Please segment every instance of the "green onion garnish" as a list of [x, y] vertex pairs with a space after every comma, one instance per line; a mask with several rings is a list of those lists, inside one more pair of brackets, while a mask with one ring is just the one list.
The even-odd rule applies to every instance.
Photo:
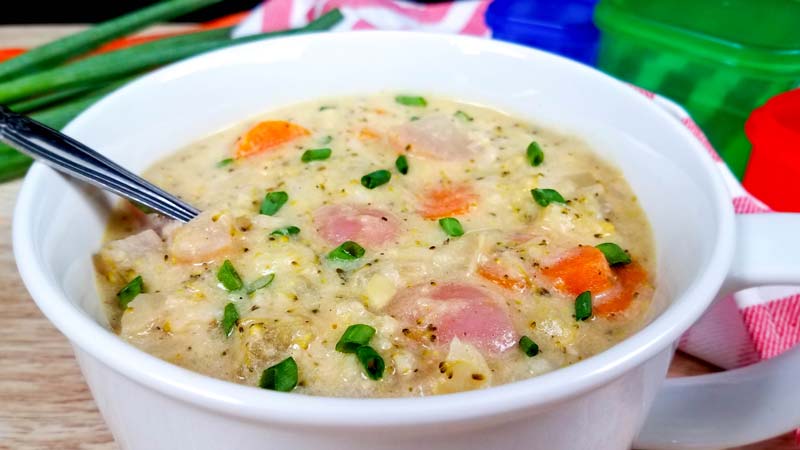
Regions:
[[407, 159], [405, 155], [399, 155], [395, 162], [395, 165], [397, 169], [401, 174], [406, 175], [408, 172], [409, 168]]
[[325, 145], [326, 145], [333, 141], [333, 137], [329, 135], [327, 135], [320, 139], [320, 144]]
[[365, 249], [355, 242], [351, 241], [345, 241], [327, 255], [328, 259], [332, 259], [350, 261], [360, 258], [365, 255]]
[[233, 158], [228, 158], [221, 160], [214, 165], [218, 168], [222, 168], [231, 164], [235, 161], [234, 160]]
[[321, 148], [317, 149], [313, 149], [307, 150], [302, 154], [301, 158], [302, 162], [307, 162], [323, 160], [328, 159], [331, 155], [332, 152], [330, 148]]
[[255, 280], [247, 286], [247, 290], [248, 294], [251, 294], [258, 290], [268, 286], [272, 283], [275, 277], [275, 273], [273, 273], [260, 277]]
[[223, 318], [221, 324], [223, 330], [226, 337], [231, 335], [234, 327], [237, 323], [240, 317], [238, 312], [234, 303], [229, 303], [224, 307]]
[[261, 204], [260, 209], [260, 214], [272, 216], [288, 201], [288, 194], [283, 191], [279, 191], [275, 192], [270, 192], [266, 194]]
[[455, 117], [465, 121], [470, 122], [474, 120], [474, 118], [468, 114], [463, 111], [459, 110], [454, 113]]
[[286, 226], [288, 227], [283, 227], [275, 230], [270, 233], [270, 235], [279, 235], [284, 236], [295, 235], [299, 233], [300, 229], [296, 226]]
[[298, 380], [298, 368], [296, 362], [291, 356], [278, 363], [264, 370], [260, 379], [259, 384], [260, 388], [284, 392], [288, 392], [292, 390], [296, 387]]
[[458, 219], [450, 217], [445, 218], [438, 220], [440, 227], [444, 230], [446, 234], [452, 237], [458, 237], [463, 235], [464, 231], [462, 226]]
[[355, 353], [360, 346], [367, 345], [375, 333], [377, 331], [373, 327], [363, 324], [355, 324], [349, 326], [338, 341], [335, 347], [336, 350], [343, 353]]
[[420, 120], [420, 117], [418, 116], [411, 116], [409, 120], [410, 121], [416, 121]]
[[384, 359], [371, 347], [366, 345], [364, 345], [357, 348], [355, 352], [357, 358], [361, 364], [366, 374], [370, 379], [377, 380], [382, 378], [385, 367]]
[[520, 349], [529, 357], [536, 356], [539, 352], [539, 348], [537, 344], [531, 339], [527, 336], [522, 336], [519, 342]]
[[239, 275], [230, 261], [231, 260], [225, 260], [217, 273], [217, 278], [222, 284], [227, 291], [235, 291], [240, 289], [243, 287], [243, 283]]
[[126, 284], [116, 295], [118, 300], [119, 305], [123, 310], [127, 308], [129, 303], [143, 291], [143, 280], [141, 276], [137, 276]]
[[592, 316], [592, 297], [590, 291], [585, 291], [577, 296], [575, 303], [575, 314], [576, 320], [586, 320]]
[[361, 184], [365, 187], [369, 189], [373, 189], [386, 183], [390, 181], [391, 177], [391, 173], [389, 171], [381, 169], [365, 175], [361, 179]]
[[532, 189], [531, 193], [534, 199], [537, 203], [543, 207], [547, 206], [551, 203], [566, 203], [565, 199], [556, 190], [550, 189]]
[[526, 153], [527, 158], [531, 166], [539, 166], [543, 162], [544, 158], [544, 152], [536, 141], [532, 141], [527, 148]]
[[423, 107], [427, 106], [427, 101], [423, 97], [419, 96], [413, 96], [399, 95], [395, 97], [395, 101], [400, 104], [408, 106]]
[[604, 255], [610, 266], [619, 265], [623, 265], [631, 263], [631, 256], [617, 244], [608, 242], [610, 243], [603, 243], [596, 246]]

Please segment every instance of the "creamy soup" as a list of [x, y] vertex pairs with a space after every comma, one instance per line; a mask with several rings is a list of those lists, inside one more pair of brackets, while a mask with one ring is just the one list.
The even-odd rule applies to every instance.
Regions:
[[171, 363], [224, 380], [269, 389], [319, 395], [361, 397], [418, 396], [477, 389], [528, 378], [577, 362], [608, 348], [644, 326], [653, 292], [654, 253], [649, 226], [632, 190], [618, 170], [592, 153], [586, 142], [488, 108], [432, 97], [377, 95], [297, 104], [251, 119], [201, 139], [152, 166], [144, 176], [204, 211], [190, 223], [180, 224], [124, 203], [112, 216], [106, 242], [95, 258], [101, 292], [112, 328], [128, 343]]

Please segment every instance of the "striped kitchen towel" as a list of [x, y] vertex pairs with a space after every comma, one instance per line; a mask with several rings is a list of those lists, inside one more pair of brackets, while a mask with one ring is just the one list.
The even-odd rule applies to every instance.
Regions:
[[[800, 341], [800, 287], [765, 287], [739, 292], [716, 303], [699, 322], [680, 339], [680, 348], [686, 352], [723, 368], [736, 368], [778, 355]], [[255, 9], [235, 31], [236, 36], [301, 26], [333, 8], [339, 8], [346, 18], [332, 31], [342, 31], [366, 29], [415, 30], [434, 32], [467, 34], [488, 37], [489, 33], [483, 19], [489, 0], [472, 0], [424, 5], [392, 0], [268, 0]], [[670, 113], [693, 133], [715, 161], [729, 189], [736, 214], [755, 214], [769, 212], [769, 208], [746, 191], [723, 162], [700, 129], [685, 110], [673, 102], [647, 91], [633, 87]]]

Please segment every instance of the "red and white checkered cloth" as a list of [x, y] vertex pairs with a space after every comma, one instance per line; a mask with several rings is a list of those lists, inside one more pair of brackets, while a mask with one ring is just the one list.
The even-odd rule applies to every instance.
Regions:
[[[800, 287], [763, 287], [740, 292], [716, 303], [701, 320], [680, 339], [680, 348], [686, 352], [724, 368], [739, 367], [778, 355], [800, 341]], [[235, 31], [236, 36], [300, 26], [334, 8], [339, 8], [346, 18], [331, 31], [343, 31], [367, 29], [415, 30], [435, 32], [468, 34], [489, 37], [489, 31], [483, 19], [489, 0], [473, 0], [425, 5], [391, 0], [268, 0], [255, 9]], [[669, 100], [639, 88], [635, 88], [670, 113], [693, 133], [713, 158], [728, 185], [736, 214], [753, 214], [769, 212], [769, 208], [745, 191], [710, 144], [703, 133], [684, 109]]]

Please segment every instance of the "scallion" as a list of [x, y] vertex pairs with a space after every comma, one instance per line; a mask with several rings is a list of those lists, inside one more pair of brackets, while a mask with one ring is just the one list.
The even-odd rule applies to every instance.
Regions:
[[361, 364], [367, 376], [374, 381], [382, 378], [385, 368], [385, 364], [383, 359], [371, 346], [364, 345], [357, 348], [355, 352], [357, 358]]
[[289, 226], [285, 227], [279, 228], [271, 232], [270, 235], [275, 235], [286, 236], [295, 235], [299, 233], [300, 232], [300, 228], [296, 226]]
[[475, 119], [473, 117], [463, 111], [459, 110], [457, 111], [456, 111], [454, 115], [455, 117], [467, 122], [471, 122]]
[[369, 189], [373, 189], [389, 182], [391, 178], [391, 173], [387, 170], [381, 169], [365, 175], [361, 179], [361, 184], [365, 187]]
[[445, 218], [441, 218], [438, 222], [440, 226], [448, 236], [455, 237], [463, 236], [464, 232], [463, 227], [458, 219], [450, 217]]
[[243, 287], [243, 283], [238, 273], [232, 264], [230, 260], [225, 260], [217, 273], [217, 278], [226, 290], [231, 291], [237, 291]]
[[367, 345], [376, 332], [375, 328], [364, 324], [355, 324], [349, 326], [338, 341], [335, 347], [336, 350], [343, 353], [355, 353], [360, 346]]
[[274, 192], [270, 192], [266, 194], [260, 206], [260, 214], [272, 216], [275, 215], [288, 200], [288, 194], [283, 191], [278, 191]]
[[399, 155], [395, 162], [395, 165], [397, 169], [401, 174], [405, 175], [409, 172], [409, 167], [407, 159], [405, 155]]
[[544, 160], [544, 153], [540, 146], [536, 141], [532, 141], [527, 148], [526, 152], [526, 156], [531, 166], [535, 167], [540, 165]]
[[424, 97], [418, 96], [399, 95], [395, 97], [395, 101], [400, 104], [407, 106], [419, 107], [423, 107], [427, 106], [427, 102]]
[[215, 167], [220, 168], [226, 167], [234, 162], [234, 158], [225, 158], [225, 159], [218, 161], [215, 165]]
[[224, 307], [223, 316], [221, 324], [224, 334], [226, 337], [230, 336], [240, 317], [238, 312], [234, 303], [230, 302]]
[[259, 381], [259, 387], [265, 389], [286, 392], [292, 391], [297, 385], [298, 381], [298, 367], [295, 361], [291, 356], [278, 363], [264, 370]]
[[311, 149], [307, 150], [302, 154], [301, 159], [302, 162], [307, 162], [323, 160], [327, 159], [331, 156], [332, 150], [329, 148], [321, 148], [317, 149]]
[[531, 190], [531, 193], [534, 199], [540, 206], [545, 207], [552, 203], [566, 203], [565, 199], [556, 190], [552, 189], [537, 189], [539, 188]]
[[108, 41], [120, 37], [157, 22], [167, 21], [208, 5], [219, 2], [219, 0], [170, 0], [157, 3], [150, 6], [110, 20], [74, 34], [70, 35], [33, 49], [0, 64], [0, 79], [5, 79], [34, 72], [52, 66], [93, 49]]
[[247, 290], [248, 294], [251, 294], [258, 290], [266, 287], [270, 285], [273, 281], [275, 277], [275, 273], [272, 273], [267, 275], [259, 277], [247, 286]]
[[345, 241], [327, 255], [328, 259], [336, 260], [351, 261], [361, 258], [365, 253], [365, 249], [357, 243], [352, 241]]
[[519, 342], [519, 346], [522, 351], [529, 357], [536, 356], [539, 352], [539, 348], [537, 344], [533, 340], [527, 336], [522, 336]]
[[126, 284], [116, 295], [118, 300], [119, 305], [123, 310], [127, 308], [129, 303], [137, 297], [143, 290], [143, 280], [141, 276], [137, 276]]
[[608, 242], [597, 245], [596, 248], [602, 252], [610, 266], [623, 265], [631, 263], [631, 256], [617, 244]]
[[575, 315], [576, 319], [581, 321], [589, 319], [592, 315], [592, 296], [590, 291], [585, 291], [577, 296], [575, 303]]

